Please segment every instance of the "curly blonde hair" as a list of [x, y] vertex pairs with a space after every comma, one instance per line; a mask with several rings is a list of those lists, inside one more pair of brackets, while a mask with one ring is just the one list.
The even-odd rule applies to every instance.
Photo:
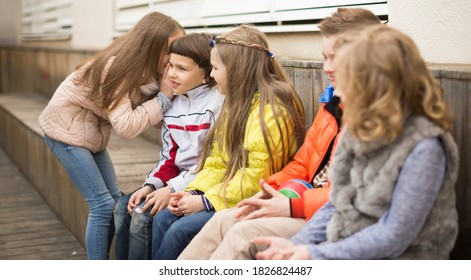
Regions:
[[363, 141], [373, 141], [377, 140], [389, 143], [393, 141], [402, 133], [403, 125], [407, 118], [412, 115], [423, 115], [446, 131], [450, 131], [451, 121], [451, 116], [447, 105], [444, 100], [443, 90], [436, 79], [432, 76], [412, 39], [401, 32], [385, 25], [377, 25], [358, 31], [340, 36], [336, 44], [336, 57], [335, 62], [337, 81], [337, 89], [342, 95], [342, 101], [345, 107], [344, 114], [345, 119], [351, 132]]

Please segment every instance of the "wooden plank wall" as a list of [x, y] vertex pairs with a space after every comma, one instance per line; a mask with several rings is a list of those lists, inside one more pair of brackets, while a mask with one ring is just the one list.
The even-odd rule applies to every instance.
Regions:
[[12, 47], [8, 48], [0, 48], [1, 78], [0, 92], [33, 92], [42, 94], [49, 97], [53, 95], [54, 91], [67, 75], [71, 73], [78, 64], [93, 54], [93, 51], [75, 51], [20, 47]]
[[[444, 88], [447, 101], [450, 105], [455, 116], [454, 135], [459, 147], [461, 157], [459, 178], [456, 186], [457, 196], [457, 205], [459, 214], [460, 232], [452, 257], [456, 259], [471, 259], [471, 219], [471, 193], [469, 169], [471, 164], [471, 114], [470, 110], [471, 106], [471, 66], [447, 65], [430, 65], [431, 70]], [[90, 56], [94, 52], [84, 51], [37, 49], [18, 47], [0, 47], [0, 92], [36, 92], [50, 98], [59, 83], [70, 73], [79, 62]], [[323, 72], [321, 62], [284, 60], [280, 61], [294, 85], [304, 104], [306, 114], [305, 119], [307, 129], [311, 124], [319, 106], [317, 100], [324, 89], [329, 83]], [[154, 139], [158, 139], [157, 134], [153, 133]]]
[[470, 173], [471, 163], [471, 71], [466, 66], [466, 72], [461, 72], [449, 70], [445, 70], [439, 66], [432, 66], [432, 71], [439, 80], [444, 90], [446, 99], [452, 110], [454, 117], [454, 123], [453, 134], [459, 148], [460, 160], [460, 169], [457, 183], [455, 187], [457, 196], [457, 208], [459, 216], [459, 222], [460, 230], [457, 242], [451, 257], [458, 259], [471, 259], [471, 185], [471, 175]]

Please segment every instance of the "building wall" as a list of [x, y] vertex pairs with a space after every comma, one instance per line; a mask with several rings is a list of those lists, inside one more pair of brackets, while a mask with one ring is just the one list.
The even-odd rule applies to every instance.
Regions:
[[418, 46], [424, 58], [428, 62], [441, 63], [452, 63], [471, 64], [471, 18], [469, 15], [471, 12], [471, 1], [467, 0], [456, 0], [452, 1], [438, 0], [390, 0], [388, 3], [390, 24], [408, 34], [412, 37]]
[[0, 44], [7, 45], [13, 45], [17, 43], [17, 36], [20, 31], [19, 27], [21, 15], [20, 10], [21, 5], [20, 1], [10, 0], [2, 0], [0, 3]]
[[98, 0], [100, 1], [92, 0], [77, 0], [73, 2], [73, 11], [74, 25], [71, 45], [74, 48], [78, 48], [93, 49], [106, 47], [108, 45], [112, 42], [113, 28], [114, 19], [113, 18], [113, 0]]

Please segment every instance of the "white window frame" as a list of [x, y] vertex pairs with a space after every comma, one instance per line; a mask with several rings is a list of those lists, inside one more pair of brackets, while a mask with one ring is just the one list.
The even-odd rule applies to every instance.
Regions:
[[21, 38], [25, 41], [36, 41], [67, 40], [71, 39], [73, 22], [72, 15], [72, 0], [21, 0], [22, 10], [22, 33]]
[[262, 31], [267, 33], [282, 32], [294, 32], [317, 31], [318, 22], [336, 11], [338, 7], [359, 7], [368, 9], [385, 21], [388, 17], [388, 1], [369, 0], [240, 0], [121, 0], [115, 0], [115, 31], [117, 36], [127, 31], [141, 18], [146, 14], [152, 11], [162, 12], [174, 18], [189, 32], [198, 32], [221, 33], [229, 31], [233, 26], [244, 23], [250, 23], [255, 25]]

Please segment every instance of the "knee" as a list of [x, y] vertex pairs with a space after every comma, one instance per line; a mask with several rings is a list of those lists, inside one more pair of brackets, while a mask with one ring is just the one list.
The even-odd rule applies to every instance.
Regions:
[[92, 206], [90, 206], [90, 214], [92, 215], [96, 215], [113, 216], [116, 204], [115, 200], [111, 197], [111, 195], [106, 196], [108, 197], [103, 197], [99, 199], [100, 203], [98, 203]]
[[146, 215], [142, 213], [133, 213], [131, 220], [130, 227], [130, 234], [139, 232], [144, 228], [151, 228], [152, 222], [152, 217]]
[[163, 209], [163, 210], [157, 213], [153, 218], [153, 225], [160, 226], [158, 227], [166, 228], [170, 227], [173, 223], [175, 221], [179, 219], [179, 217], [174, 215], [167, 209]]
[[117, 202], [113, 212], [114, 216], [114, 221], [117, 228], [121, 225], [129, 214], [127, 209], [127, 205], [129, 198], [128, 196], [123, 196]]
[[227, 231], [226, 237], [241, 237], [246, 240], [250, 240], [257, 235], [256, 232], [251, 224], [251, 220], [246, 220], [248, 221], [241, 221], [233, 225], [228, 232]]
[[210, 220], [215, 222], [222, 223], [222, 222], [235, 220], [235, 216], [237, 212], [235, 209], [229, 208], [231, 209], [226, 209], [219, 211], [215, 212], [215, 213]]

